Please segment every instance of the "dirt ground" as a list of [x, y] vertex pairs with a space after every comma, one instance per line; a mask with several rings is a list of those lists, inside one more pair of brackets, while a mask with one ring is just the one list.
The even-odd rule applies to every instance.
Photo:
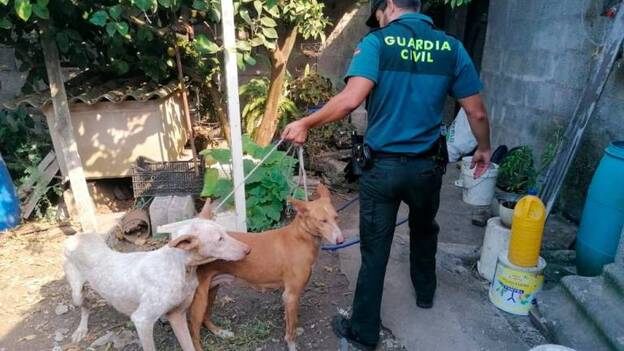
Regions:
[[[79, 320], [79, 311], [71, 305], [70, 290], [64, 279], [61, 250], [64, 237], [75, 232], [71, 225], [23, 234], [33, 228], [22, 228], [16, 232], [8, 232], [0, 235], [0, 318], [0, 351], [79, 350], [140, 350], [131, 320], [117, 312], [93, 292], [86, 294], [92, 311], [89, 323], [89, 333], [86, 339], [78, 345], [71, 344], [71, 335]], [[284, 350], [283, 333], [283, 311], [280, 292], [259, 293], [249, 288], [236, 285], [220, 289], [217, 305], [215, 321], [235, 332], [236, 338], [225, 341], [217, 338], [204, 331], [203, 338], [205, 350]], [[331, 318], [338, 313], [346, 313], [352, 298], [347, 279], [339, 270], [338, 254], [322, 252], [317, 263], [310, 283], [301, 302], [298, 345], [301, 350], [339, 350], [339, 341], [330, 329]], [[158, 322], [155, 327], [155, 337], [159, 350], [180, 350], [167, 322]], [[391, 334], [385, 333], [379, 350], [402, 350]]]

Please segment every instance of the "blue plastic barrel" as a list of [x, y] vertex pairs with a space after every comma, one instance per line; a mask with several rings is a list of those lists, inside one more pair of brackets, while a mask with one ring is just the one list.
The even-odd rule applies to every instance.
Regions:
[[5, 163], [0, 154], [0, 231], [12, 228], [19, 224], [20, 218], [20, 214], [19, 201], [16, 195], [15, 187], [14, 186]]
[[577, 253], [577, 273], [584, 276], [595, 276], [601, 274], [603, 266], [614, 261], [624, 223], [624, 140], [612, 143], [608, 146], [592, 180], [588, 193], [578, 234], [576, 247]]

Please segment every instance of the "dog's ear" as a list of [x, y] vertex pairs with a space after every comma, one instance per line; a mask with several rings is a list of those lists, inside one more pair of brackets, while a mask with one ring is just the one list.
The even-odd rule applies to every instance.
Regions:
[[207, 199], [199, 215], [198, 216], [199, 218], [209, 220], [214, 219], [214, 215], [211, 200]]
[[194, 249], [199, 246], [199, 239], [194, 235], [190, 234], [186, 234], [178, 237], [170, 241], [168, 245], [171, 247], [173, 247], [189, 251]]
[[289, 201], [299, 214], [304, 214], [308, 212], [307, 203], [304, 201], [299, 200], [292, 198], [290, 198]]
[[331, 196], [331, 194], [329, 190], [325, 185], [321, 184], [319, 184], [316, 189], [316, 193], [322, 198], [330, 198]]

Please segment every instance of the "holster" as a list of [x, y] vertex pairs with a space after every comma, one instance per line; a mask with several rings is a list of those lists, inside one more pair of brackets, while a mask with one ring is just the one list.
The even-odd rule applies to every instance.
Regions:
[[436, 146], [437, 149], [436, 156], [434, 156], [434, 159], [438, 165], [444, 175], [446, 172], [447, 166], [449, 162], [449, 157], [447, 144], [446, 139], [446, 128], [443, 128], [439, 139]]
[[345, 177], [347, 181], [351, 183], [356, 181], [362, 175], [365, 170], [372, 168], [373, 160], [371, 149], [364, 143], [364, 137], [354, 132], [351, 137], [352, 147], [352, 156], [350, 161], [347, 165], [345, 171]]

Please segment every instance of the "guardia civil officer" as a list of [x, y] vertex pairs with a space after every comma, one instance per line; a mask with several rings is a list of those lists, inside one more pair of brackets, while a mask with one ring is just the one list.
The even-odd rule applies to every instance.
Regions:
[[409, 206], [410, 248], [410, 272], [418, 308], [432, 308], [436, 286], [436, 255], [439, 227], [435, 220], [439, 205], [441, 182], [445, 167], [445, 143], [441, 135], [443, 124], [443, 109], [447, 95], [454, 97], [466, 111], [471, 128], [479, 144], [474, 159], [477, 177], [488, 168], [491, 154], [489, 125], [486, 111], [480, 95], [482, 85], [474, 65], [462, 44], [454, 38], [436, 29], [431, 18], [419, 13], [421, 0], [372, 0], [371, 16], [367, 23], [373, 30], [359, 43], [346, 76], [347, 85], [343, 91], [334, 97], [318, 112], [290, 124], [285, 129], [281, 137], [298, 144], [305, 143], [308, 130], [344, 118], [367, 99], [368, 125], [364, 140], [370, 156], [360, 179], [360, 209], [361, 263], [353, 304], [351, 320], [337, 315], [332, 324], [335, 333], [361, 349], [373, 350], [378, 342], [381, 322], [380, 311], [386, 267], [389, 257], [399, 205], [403, 201]]

